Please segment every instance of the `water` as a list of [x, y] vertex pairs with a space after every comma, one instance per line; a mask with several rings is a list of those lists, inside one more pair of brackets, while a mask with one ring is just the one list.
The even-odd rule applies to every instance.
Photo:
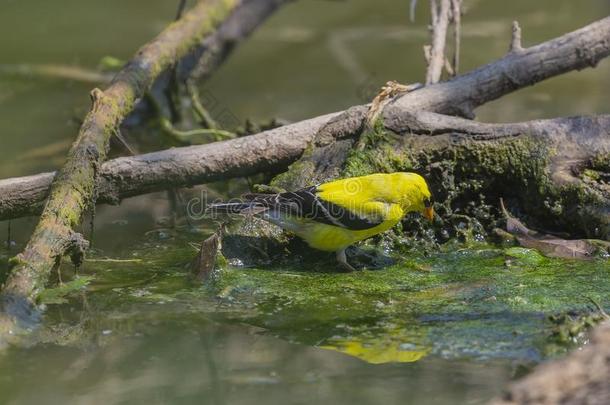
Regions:
[[[14, 348], [0, 355], [0, 403], [249, 403], [265, 401], [271, 403], [482, 403], [499, 392], [509, 380], [542, 359], [566, 352], [549, 338], [554, 328], [545, 315], [570, 309], [583, 310], [589, 295], [607, 303], [610, 270], [605, 262], [584, 265], [554, 261], [506, 269], [502, 252], [473, 248], [457, 256], [450, 252], [380, 271], [346, 276], [302, 272], [303, 268], [239, 270], [220, 278], [214, 287], [202, 288], [189, 282], [185, 272], [192, 251], [188, 244], [204, 237], [181, 230], [177, 235], [168, 228], [170, 209], [164, 192], [127, 200], [119, 207], [101, 207], [96, 214], [93, 261], [87, 262], [80, 274], [94, 276], [85, 293], [71, 293], [64, 304], [49, 304], [45, 325], [26, 347]], [[229, 112], [236, 120], [277, 118], [298, 120], [368, 101], [377, 87], [391, 78], [408, 84], [423, 80], [422, 44], [426, 43], [427, 5], [420, 1], [415, 23], [409, 23], [407, 1], [345, 2], [302, 0], [284, 7], [253, 35], [202, 88], [215, 102], [213, 113]], [[0, 66], [58, 64], [94, 69], [107, 54], [125, 59], [172, 20], [177, 2], [154, 0], [144, 2], [84, 1], [25, 2], [2, 0], [0, 18]], [[94, 83], [11, 73], [0, 74], [0, 177], [27, 175], [59, 167], [89, 105], [88, 94]], [[523, 29], [524, 45], [535, 44], [607, 15], [610, 8], [605, 0], [520, 2], [466, 2], [462, 58], [463, 72], [501, 56], [508, 47], [511, 20], [518, 19]], [[480, 120], [505, 122], [556, 116], [607, 112], [610, 64], [603, 60], [597, 68], [561, 76], [484, 106], [478, 111]], [[15, 250], [22, 248], [36, 219], [12, 221]], [[157, 139], [137, 144], [138, 150], [156, 149], [164, 143]], [[310, 286], [325, 285], [318, 295], [304, 294]], [[223, 192], [245, 187], [238, 180]], [[2, 251], [2, 267], [9, 253]]]

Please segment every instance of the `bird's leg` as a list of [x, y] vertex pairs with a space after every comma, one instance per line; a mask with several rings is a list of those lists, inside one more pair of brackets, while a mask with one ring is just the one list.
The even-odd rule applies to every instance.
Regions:
[[337, 260], [341, 266], [344, 270], [344, 271], [349, 272], [355, 271], [355, 268], [350, 265], [347, 260], [346, 253], [346, 249], [343, 249], [336, 252], [336, 256]]

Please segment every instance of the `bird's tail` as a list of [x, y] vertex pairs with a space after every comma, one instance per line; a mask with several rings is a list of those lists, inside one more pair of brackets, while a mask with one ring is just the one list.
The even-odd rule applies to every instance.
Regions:
[[217, 203], [208, 205], [206, 209], [206, 215], [211, 216], [219, 214], [231, 214], [254, 215], [262, 212], [268, 209], [253, 201], [249, 201], [247, 202], [239, 202]]

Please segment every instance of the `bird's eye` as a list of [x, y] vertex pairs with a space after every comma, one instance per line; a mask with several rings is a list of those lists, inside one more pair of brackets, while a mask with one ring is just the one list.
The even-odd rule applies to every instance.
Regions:
[[424, 205], [426, 208], [430, 208], [431, 207], [433, 203], [431, 199], [425, 198], [423, 201]]

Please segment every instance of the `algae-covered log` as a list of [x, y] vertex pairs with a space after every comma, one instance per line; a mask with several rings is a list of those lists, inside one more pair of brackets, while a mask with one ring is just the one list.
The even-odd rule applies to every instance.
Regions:
[[[415, 217], [407, 217], [403, 229], [427, 245], [457, 237], [461, 239], [490, 235], [494, 229], [504, 224], [498, 201], [502, 198], [531, 226], [579, 237], [608, 239], [610, 235], [610, 187], [608, 183], [610, 176], [610, 116], [575, 117], [541, 120], [510, 124], [488, 124], [427, 112], [404, 112], [381, 121], [362, 134], [345, 134], [337, 138], [328, 134], [339, 135], [346, 119], [341, 117], [320, 130], [312, 145], [287, 171], [274, 178], [270, 184], [275, 188], [291, 190], [336, 178], [358, 176], [378, 172], [415, 171], [427, 178], [437, 202], [435, 206], [438, 215], [432, 227]], [[303, 246], [274, 235], [264, 223], [252, 223], [249, 219], [244, 226], [235, 229], [224, 238], [223, 252], [228, 259], [254, 265], [283, 260], [303, 251]], [[413, 243], [399, 231], [384, 241], [385, 247], [405, 248]], [[350, 110], [351, 119], [362, 117], [366, 111]]]
[[[440, 238], [449, 237], [464, 225], [475, 225], [481, 233], [498, 225], [500, 197], [506, 199], [513, 208], [525, 213], [527, 222], [540, 227], [584, 237], [606, 239], [610, 236], [610, 186], [608, 182], [610, 175], [610, 116], [564, 118], [509, 124], [487, 124], [426, 112], [404, 113], [388, 116], [371, 131], [358, 136], [312, 148], [285, 173], [273, 180], [272, 185], [290, 189], [304, 186], [302, 178], [323, 181], [336, 176], [357, 176], [375, 172], [416, 171], [428, 178], [437, 201], [438, 220], [435, 224]], [[332, 155], [339, 164], [328, 170], [326, 155]], [[358, 140], [357, 148], [350, 148]]]
[[50, 189], [49, 196], [39, 222], [24, 251], [13, 260], [14, 266], [2, 290], [2, 312], [0, 316], [0, 337], [11, 335], [18, 315], [15, 311], [34, 302], [36, 295], [42, 290], [50, 272], [64, 254], [71, 252], [77, 257], [84, 247], [84, 240], [72, 230], [80, 221], [82, 215], [95, 199], [95, 187], [100, 165], [105, 160], [109, 141], [121, 122], [132, 110], [136, 101], [148, 90], [159, 74], [174, 64], [205, 36], [211, 34], [219, 23], [240, 3], [236, 0], [207, 0], [200, 2], [179, 20], [169, 26], [156, 38], [141, 48], [134, 57], [117, 75], [105, 92], [95, 88], [91, 93], [93, 104], [81, 127], [77, 138], [70, 151], [65, 165], [57, 174]]
[[[401, 117], [386, 124], [388, 129], [405, 134], [399, 140], [392, 160], [385, 160], [384, 164], [405, 169], [411, 168], [424, 174], [429, 178], [435, 193], [446, 211], [443, 220], [452, 221], [451, 214], [464, 214], [477, 219], [485, 225], [491, 226], [498, 213], [498, 202], [500, 198], [508, 199], [513, 207], [525, 214], [527, 222], [542, 228], [563, 232], [579, 237], [610, 239], [610, 143], [610, 116], [539, 120], [515, 124], [484, 124], [427, 113], [420, 113]], [[370, 161], [371, 156], [364, 153], [351, 155], [347, 161], [347, 168], [359, 161]], [[421, 136], [417, 134], [433, 134], [433, 136]]]

